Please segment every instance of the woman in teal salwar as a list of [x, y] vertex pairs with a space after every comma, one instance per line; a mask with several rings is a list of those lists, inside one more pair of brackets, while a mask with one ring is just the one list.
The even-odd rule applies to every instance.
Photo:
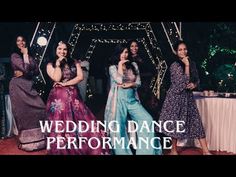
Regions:
[[161, 147], [159, 139], [155, 137], [155, 133], [151, 131], [150, 132], [146, 130], [140, 131], [139, 130], [143, 122], [146, 122], [150, 128], [153, 120], [153, 119], [149, 113], [144, 109], [139, 100], [137, 92], [137, 88], [141, 85], [139, 70], [137, 64], [127, 59], [129, 58], [128, 49], [124, 44], [118, 44], [113, 55], [109, 69], [110, 81], [111, 85], [105, 110], [105, 121], [109, 122], [114, 122], [112, 130], [115, 130], [118, 123], [119, 125], [119, 130], [115, 132], [108, 131], [109, 136], [111, 137], [112, 141], [116, 138], [124, 138], [124, 147], [118, 144], [117, 143], [115, 148], [113, 143], [113, 151], [115, 155], [132, 155], [132, 151], [128, 145], [129, 143], [129, 138], [127, 130], [127, 116], [129, 115], [130, 118], [137, 123], [138, 127], [137, 132], [137, 139], [142, 138], [155, 139], [155, 147], [150, 144], [147, 147], [136, 140], [137, 144], [136, 155], [157, 155], [162, 153]]

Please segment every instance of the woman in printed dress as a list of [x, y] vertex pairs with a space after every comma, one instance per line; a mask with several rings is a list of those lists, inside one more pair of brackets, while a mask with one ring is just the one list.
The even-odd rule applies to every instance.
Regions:
[[[174, 47], [177, 57], [175, 61], [171, 64], [170, 68], [171, 84], [166, 96], [161, 112], [159, 121], [165, 122], [168, 121], [173, 121], [173, 124], [168, 124], [167, 129], [171, 131], [166, 131], [164, 128], [162, 133], [166, 134], [168, 136], [172, 137], [172, 147], [170, 155], [178, 155], [177, 148], [177, 139], [199, 139], [202, 149], [204, 155], [211, 155], [208, 149], [205, 134], [204, 128], [202, 124], [201, 120], [193, 95], [192, 90], [196, 88], [199, 83], [199, 79], [198, 74], [195, 63], [189, 59], [187, 47], [185, 41], [178, 41]], [[184, 127], [180, 128], [185, 132], [177, 132], [177, 121], [184, 121]]]
[[45, 105], [35, 89], [33, 89], [33, 77], [39, 74], [38, 66], [32, 57], [28, 49], [25, 37], [20, 35], [16, 38], [14, 50], [11, 56], [11, 65], [14, 72], [14, 76], [11, 80], [9, 86], [9, 91], [12, 107], [12, 112], [17, 125], [17, 129], [19, 133], [18, 138], [18, 145], [19, 149], [26, 151], [32, 151], [39, 150], [45, 148], [45, 137], [41, 130], [39, 121], [45, 120], [46, 116], [45, 109]]
[[[59, 149], [56, 142], [51, 144], [49, 149], [48, 147], [48, 154], [63, 155], [71, 155], [75, 154], [80, 155], [94, 155], [109, 154], [107, 148], [103, 148], [101, 143], [101, 146], [97, 146], [97, 141], [92, 141], [92, 148], [87, 141], [82, 143], [82, 148], [78, 145], [79, 141], [76, 142], [77, 147], [67, 147], [68, 139], [70, 137], [74, 137], [78, 140], [79, 137], [83, 137], [90, 138], [96, 137], [100, 140], [106, 135], [101, 129], [97, 132], [91, 132], [91, 125], [88, 131], [84, 132], [74, 131], [76, 132], [55, 132], [55, 121], [62, 121], [64, 124], [67, 121], [72, 121], [77, 124], [80, 121], [86, 121], [90, 125], [91, 121], [97, 121], [94, 115], [84, 103], [79, 95], [79, 91], [77, 87], [78, 83], [83, 80], [83, 73], [79, 62], [74, 60], [69, 57], [70, 52], [68, 43], [60, 41], [56, 49], [56, 56], [55, 60], [47, 64], [47, 73], [54, 83], [52, 90], [50, 92], [49, 97], [47, 103], [47, 112], [49, 121], [54, 121], [52, 125], [52, 131], [48, 135], [48, 137], [64, 137], [63, 141], [60, 141], [60, 147], [67, 146], [63, 149]], [[60, 128], [66, 130], [65, 124]]]

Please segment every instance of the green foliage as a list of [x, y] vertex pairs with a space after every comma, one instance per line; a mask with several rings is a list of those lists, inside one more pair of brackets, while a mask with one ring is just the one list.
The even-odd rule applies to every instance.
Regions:
[[212, 26], [212, 31], [209, 35], [208, 52], [207, 56], [204, 58], [201, 64], [201, 67], [204, 71], [205, 76], [204, 77], [206, 83], [207, 83], [206, 87], [216, 90], [224, 92], [236, 92], [236, 75], [234, 63], [236, 62], [236, 23], [217, 23]]

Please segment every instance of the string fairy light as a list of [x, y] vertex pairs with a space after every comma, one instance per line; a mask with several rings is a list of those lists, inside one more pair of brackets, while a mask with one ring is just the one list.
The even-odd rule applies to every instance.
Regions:
[[[34, 54], [34, 58], [36, 62], [38, 65], [40, 74], [35, 78], [34, 83], [37, 87], [38, 88], [36, 88], [40, 96], [44, 95], [45, 91], [42, 86], [46, 84], [46, 82], [41, 69], [41, 65], [46, 51], [52, 35], [56, 26], [56, 23], [54, 22], [38, 22], [34, 33], [30, 43], [30, 47], [33, 54]], [[39, 39], [43, 39], [43, 41], [39, 42]]]
[[[97, 39], [92, 39], [92, 40], [88, 49], [85, 55], [85, 57], [88, 61], [90, 59], [97, 44], [98, 43], [107, 44], [111, 44], [126, 43], [130, 40], [132, 39], [107, 39], [99, 38]], [[137, 38], [136, 40], [140, 43], [142, 43], [149, 57], [154, 65], [156, 65], [155, 61], [151, 53], [151, 52], [147, 46], [147, 44], [145, 40], [145, 38]]]
[[171, 48], [173, 53], [175, 54], [175, 52], [173, 46], [178, 40], [182, 40], [181, 31], [182, 27], [182, 23], [180, 22], [179, 21], [179, 26], [178, 28], [177, 22], [161, 22], [161, 24], [165, 33], [166, 36], [169, 44]]
[[212, 59], [216, 54], [220, 52], [223, 53], [227, 54], [234, 55], [236, 54], [236, 50], [227, 48], [220, 47], [219, 45], [210, 45], [209, 48], [208, 57], [203, 60], [201, 64], [201, 68], [203, 68], [205, 73], [205, 75], [209, 75], [213, 73], [209, 73], [208, 69], [207, 68], [209, 67], [207, 67], [210, 60], [212, 60]]
[[[143, 38], [140, 42], [143, 44], [148, 54], [148, 55], [152, 62], [155, 66], [157, 70], [157, 75], [155, 78], [155, 83], [150, 85], [152, 89], [155, 96], [159, 99], [160, 97], [160, 87], [161, 85], [167, 69], [167, 65], [164, 59], [163, 58], [159, 45], [156, 38], [151, 26], [150, 22], [134, 22], [130, 23], [107, 23], [105, 24], [101, 23], [85, 24], [81, 24], [77, 23], [74, 27], [70, 36], [68, 42], [71, 46], [71, 57], [73, 53], [76, 45], [82, 32], [91, 32], [95, 31], [95, 32], [118, 31], [144, 31], [148, 40], [148, 42]], [[93, 39], [86, 53], [86, 59], [90, 58], [97, 43], [114, 43], [125, 42], [124, 39], [103, 39], [99, 38], [97, 39]]]

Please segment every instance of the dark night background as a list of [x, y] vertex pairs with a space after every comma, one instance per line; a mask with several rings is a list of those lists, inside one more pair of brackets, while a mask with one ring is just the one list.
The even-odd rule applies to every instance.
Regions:
[[[230, 22], [182, 22], [182, 37], [188, 45], [188, 50], [190, 53], [191, 59], [196, 62], [199, 71], [201, 82], [200, 90], [207, 89], [213, 89], [216, 91], [225, 91], [234, 92], [236, 91], [235, 76], [228, 78], [228, 73], [236, 74], [234, 64], [236, 61], [236, 23]], [[36, 28], [37, 22], [0, 22], [0, 62], [4, 62], [7, 66], [8, 81], [11, 76], [11, 70], [8, 62], [11, 51], [12, 43], [15, 39], [17, 34], [24, 34], [28, 39], [30, 41]], [[92, 38], [124, 38], [128, 39], [133, 38], [141, 38], [145, 35], [143, 31], [121, 31], [116, 33], [92, 32], [94, 33], [85, 32], [79, 36], [79, 41], [76, 46], [74, 54], [74, 58], [80, 58], [84, 56]], [[116, 44], [99, 44], [95, 48], [90, 60], [91, 62], [90, 76], [94, 76], [95, 79], [104, 79], [105, 75], [105, 65], [108, 59], [111, 55]], [[68, 40], [75, 23], [71, 22], [58, 22], [46, 52], [46, 56], [51, 57], [53, 52], [52, 48], [54, 45], [55, 41], [64, 40]], [[173, 57], [170, 47], [160, 22], [150, 22], [164, 58], [169, 66]], [[163, 83], [164, 94], [168, 85], [168, 71]], [[140, 50], [143, 57], [148, 58], [147, 52], [143, 46], [140, 46]], [[146, 63], [149, 67], [153, 67], [150, 60], [146, 59]], [[224, 81], [223, 85], [219, 86], [219, 78], [223, 79]], [[105, 83], [103, 83], [103, 94], [106, 94]], [[204, 60], [206, 63], [204, 67], [201, 66]]]

